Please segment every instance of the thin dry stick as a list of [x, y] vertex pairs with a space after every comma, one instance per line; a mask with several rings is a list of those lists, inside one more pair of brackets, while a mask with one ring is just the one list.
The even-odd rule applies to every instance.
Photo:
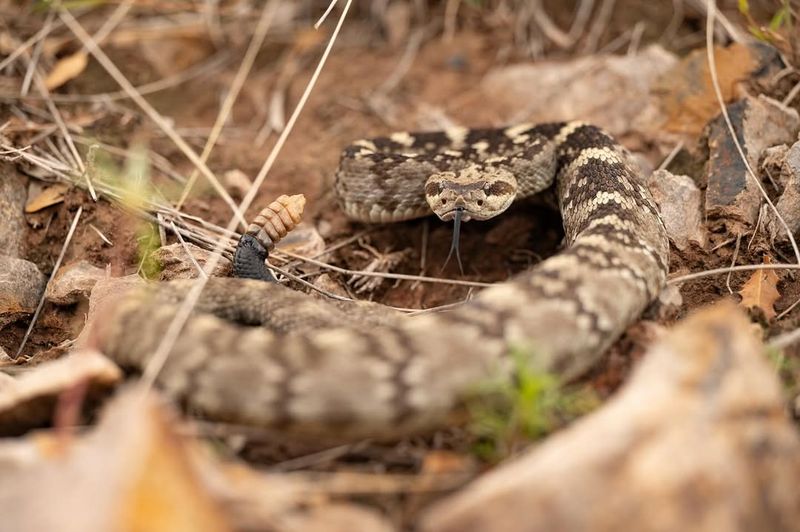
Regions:
[[587, 35], [585, 43], [583, 47], [583, 52], [592, 52], [596, 50], [600, 40], [605, 32], [607, 28], [614, 11], [616, 0], [604, 0], [601, 5], [595, 18], [595, 22], [591, 27]]
[[137, 92], [135, 88], [72, 15], [69, 11], [62, 8], [58, 11], [61, 19], [78, 38], [87, 49], [130, 97], [145, 113], [170, 139], [199, 170], [234, 213], [234, 218], [245, 228], [247, 224], [235, 202], [230, 196], [213, 173], [168, 122]]
[[27, 330], [17, 351], [13, 358], [17, 358], [22, 351], [31, 333], [44, 304], [46, 291], [59, 269], [64, 257], [69, 244], [73, 236], [82, 213], [83, 207], [78, 208], [71, 224], [52, 272], [46, 284], [36, 309]]
[[36, 71], [43, 47], [46, 38], [52, 30], [54, 16], [54, 12], [50, 11], [48, 15], [43, 29], [46, 30], [41, 39], [37, 42], [30, 59], [27, 71], [26, 71], [20, 91], [20, 96], [26, 96], [29, 91], [33, 76]]
[[198, 272], [199, 277], [204, 278], [209, 277], [197, 261], [188, 246], [186, 242], [183, 238], [174, 222], [175, 221], [170, 221], [170, 226], [174, 233], [178, 239], [187, 256], [190, 260]]
[[800, 264], [788, 263], [774, 263], [770, 264], [761, 264], [743, 265], [719, 268], [701, 271], [675, 277], [667, 280], [667, 285], [673, 285], [706, 277], [725, 274], [732, 272], [762, 270], [800, 270]]
[[451, 42], [453, 39], [456, 32], [456, 23], [458, 11], [460, 6], [461, 0], [447, 0], [445, 8], [443, 36], [442, 39], [445, 42]]
[[[737, 235], [735, 247], [732, 258], [730, 266], [734, 267], [739, 254], [741, 239], [741, 234]], [[730, 283], [732, 275], [732, 271], [729, 272], [726, 278], [726, 286], [730, 294], [734, 294]]]
[[305, 262], [346, 275], [355, 276], [376, 277], [390, 279], [416, 281], [431, 283], [445, 284], [475, 287], [491, 287], [491, 283], [441, 278], [429, 277], [416, 275], [391, 273], [357, 270], [347, 269], [333, 265], [286, 251], [282, 251], [283, 254], [298, 260]]
[[[200, 157], [204, 164], [210, 155], [232, 110], [234, 104], [251, 70], [257, 55], [263, 43], [279, 4], [278, 0], [271, 0], [264, 5], [262, 13], [241, 63], [218, 114]], [[198, 177], [198, 172], [195, 168], [191, 174], [176, 205], [176, 209], [180, 210], [188, 197]]]
[[684, 146], [684, 140], [680, 140], [676, 145], [660, 164], [657, 170], [665, 170], [674, 159], [680, 151]]
[[[200, 279], [193, 286], [182, 303], [146, 367], [142, 376], [141, 387], [142, 393], [147, 393], [152, 387], [180, 333], [206, 284], [207, 279]], [[249, 207], [285, 142], [306, 102], [325, 64], [351, 5], [352, 0], [347, 0], [336, 26], [315, 70], [307, 86], [285, 128], [280, 135], [257, 177], [242, 201], [241, 208], [244, 212]], [[219, 262], [226, 238], [222, 237], [218, 240], [214, 250], [205, 265], [206, 273], [212, 272]], [[236, 222], [233, 218], [226, 229], [231, 230], [236, 226]]]
[[775, 336], [767, 341], [767, 347], [777, 349], [782, 349], [800, 341], [800, 328]]
[[793, 87], [783, 100], [781, 102], [784, 106], [788, 106], [800, 92], [800, 82], [799, 82], [793, 86]]
[[64, 22], [56, 21], [53, 26], [49, 28], [45, 26], [19, 46], [15, 48], [13, 52], [0, 62], [0, 71], [1, 71], [14, 61], [21, 55], [26, 52], [29, 48], [38, 42], [51, 31], [62, 26]]
[[[135, 87], [136, 92], [142, 95], [149, 94], [177, 86], [216, 69], [228, 61], [230, 55], [226, 52], [219, 52], [205, 61], [187, 68], [179, 72], [152, 82], [143, 84]], [[61, 103], [108, 102], [130, 98], [129, 94], [123, 90], [110, 92], [89, 94], [50, 94], [54, 102]], [[18, 98], [14, 95], [0, 93], [0, 98]], [[26, 100], [36, 99], [40, 97], [31, 95]]]
[[716, 15], [716, 0], [707, 0], [706, 49], [710, 75], [715, 94], [730, 135], [745, 166], [748, 174], [753, 180], [762, 195], [787, 233], [798, 262], [800, 264], [800, 250], [788, 225], [769, 197], [760, 181], [750, 165], [739, 141], [728, 112], [720, 87], [717, 72], [714, 50], [714, 23]]

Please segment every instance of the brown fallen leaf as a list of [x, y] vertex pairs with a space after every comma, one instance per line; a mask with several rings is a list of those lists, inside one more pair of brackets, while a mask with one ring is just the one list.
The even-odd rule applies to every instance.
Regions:
[[59, 183], [44, 189], [38, 194], [29, 200], [25, 206], [25, 213], [32, 213], [37, 212], [43, 209], [62, 202], [64, 199], [64, 194], [69, 188], [67, 185]]
[[[776, 316], [774, 308], [774, 303], [782, 296], [777, 289], [777, 285], [779, 278], [774, 270], [756, 270], [744, 285], [739, 292], [742, 298], [740, 304], [747, 308], [759, 308], [763, 311], [766, 318], [770, 320]], [[771, 262], [768, 257], [764, 257], [764, 263], [767, 264]]]
[[84, 51], [78, 51], [59, 60], [55, 65], [48, 75], [45, 81], [46, 89], [53, 90], [61, 86], [81, 74], [85, 69], [88, 63], [88, 54]]
[[[719, 113], [719, 107], [714, 91], [708, 66], [705, 47], [690, 53], [673, 69], [664, 75], [653, 91], [660, 95], [660, 106], [667, 119], [664, 127], [667, 131], [679, 133], [699, 134], [709, 120]], [[737, 95], [737, 83], [748, 78], [749, 74], [757, 67], [758, 62], [752, 50], [744, 45], [734, 44], [726, 48], [717, 47], [714, 51], [718, 76], [723, 98], [726, 102], [732, 101]]]

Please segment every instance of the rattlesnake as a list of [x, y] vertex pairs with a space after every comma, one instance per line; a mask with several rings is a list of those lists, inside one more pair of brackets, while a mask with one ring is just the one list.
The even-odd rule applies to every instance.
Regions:
[[[182, 332], [159, 379], [160, 387], [191, 411], [217, 420], [281, 428], [294, 434], [325, 435], [340, 439], [368, 436], [388, 437], [436, 425], [474, 385], [499, 372], [511, 372], [510, 348], [518, 344], [532, 353], [529, 363], [571, 379], [585, 371], [659, 293], [667, 274], [668, 241], [656, 207], [626, 151], [598, 127], [575, 122], [485, 130], [458, 130], [447, 133], [405, 134], [355, 143], [345, 150], [335, 184], [343, 209], [352, 218], [367, 221], [394, 221], [431, 213], [424, 194], [427, 175], [452, 172], [457, 181], [482, 173], [505, 179], [511, 174], [517, 182], [517, 196], [529, 195], [555, 181], [568, 247], [527, 271], [481, 292], [472, 301], [450, 312], [412, 317], [396, 317], [374, 304], [348, 305], [322, 300], [274, 283], [245, 279], [210, 278], [196, 310]], [[125, 367], [141, 368], [148, 361], [193, 280], [154, 284], [112, 304], [93, 332], [99, 348]], [[428, 199], [441, 200], [438, 180], [428, 180]]]

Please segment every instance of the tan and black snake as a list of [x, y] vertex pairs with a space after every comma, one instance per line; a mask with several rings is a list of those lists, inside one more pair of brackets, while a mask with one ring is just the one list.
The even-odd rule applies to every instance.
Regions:
[[[433, 133], [404, 133], [354, 143], [344, 151], [335, 184], [341, 205], [349, 217], [367, 222], [389, 222], [431, 214], [431, 204], [442, 218], [480, 218], [484, 208], [502, 211], [514, 197], [529, 195], [555, 183], [566, 236], [565, 249], [527, 271], [479, 293], [472, 301], [450, 312], [409, 317], [395, 316], [376, 304], [346, 304], [324, 301], [275, 283], [235, 278], [210, 278], [195, 312], [180, 336], [159, 379], [160, 387], [189, 410], [212, 419], [279, 428], [292, 434], [325, 435], [338, 439], [372, 436], [387, 437], [436, 426], [472, 387], [499, 371], [511, 372], [510, 347], [530, 346], [532, 365], [571, 378], [587, 370], [657, 295], [665, 281], [668, 265], [668, 240], [657, 210], [635, 164], [613, 138], [593, 125], [571, 122]], [[156, 282], [111, 305], [94, 330], [100, 349], [126, 368], [140, 368], [148, 361], [192, 281]], [[239, 249], [247, 257], [264, 252], [250, 234]]]

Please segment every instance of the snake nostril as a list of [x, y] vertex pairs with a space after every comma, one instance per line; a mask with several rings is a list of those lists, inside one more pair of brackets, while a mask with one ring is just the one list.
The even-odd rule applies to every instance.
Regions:
[[446, 200], [444, 199], [442, 199], [441, 202], [442, 205], [445, 205], [446, 204]]
[[484, 201], [482, 200], [478, 200], [477, 202], [477, 206], [480, 207], [482, 207], [484, 203]]

